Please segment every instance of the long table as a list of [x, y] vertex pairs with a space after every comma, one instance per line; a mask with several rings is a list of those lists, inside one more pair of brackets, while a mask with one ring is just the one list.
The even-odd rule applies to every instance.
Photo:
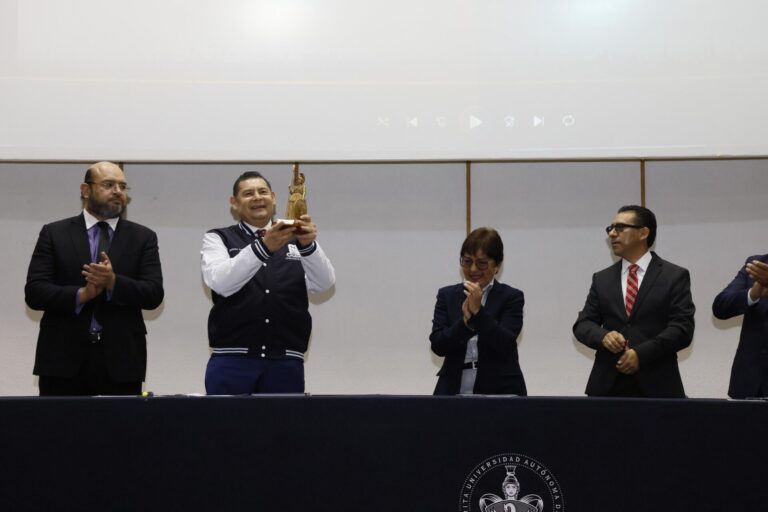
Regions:
[[675, 511], [768, 510], [768, 403], [757, 401], [496, 397], [323, 396], [244, 397], [0, 398], [1, 443], [0, 504], [1, 511], [93, 510], [108, 511], [172, 510], [251, 511], [299, 511], [478, 512], [482, 505], [488, 512], [555, 511]]

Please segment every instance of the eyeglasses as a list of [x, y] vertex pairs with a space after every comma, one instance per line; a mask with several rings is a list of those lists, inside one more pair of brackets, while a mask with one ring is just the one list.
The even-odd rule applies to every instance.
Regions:
[[97, 182], [91, 181], [86, 181], [87, 184], [92, 185], [99, 185], [103, 190], [107, 191], [111, 191], [117, 188], [121, 192], [126, 192], [130, 191], [130, 187], [124, 182], [119, 182], [106, 180], [106, 181]]
[[617, 223], [609, 225], [604, 229], [608, 235], [613, 229], [619, 234], [623, 232], [623, 231], [628, 228], [641, 229], [646, 226], [644, 226], [627, 224], [623, 223]]
[[488, 268], [490, 260], [486, 259], [474, 259], [470, 257], [460, 257], [460, 265], [465, 268], [471, 268], [474, 263], [477, 269], [481, 270], [485, 270]]

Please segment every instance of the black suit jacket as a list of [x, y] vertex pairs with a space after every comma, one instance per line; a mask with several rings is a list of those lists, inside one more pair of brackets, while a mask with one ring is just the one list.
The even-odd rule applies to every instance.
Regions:
[[618, 331], [629, 341], [629, 347], [636, 351], [639, 361], [639, 371], [634, 375], [644, 397], [685, 397], [684, 390], [677, 363], [677, 351], [689, 346], [693, 338], [695, 309], [690, 292], [690, 277], [687, 270], [664, 260], [652, 252], [652, 259], [644, 276], [630, 318], [626, 314], [621, 279], [621, 261], [593, 275], [592, 283], [585, 305], [573, 327], [574, 336], [582, 343], [596, 351], [594, 364], [586, 389], [587, 395], [609, 395], [618, 374], [615, 366], [621, 354], [614, 354], [603, 347], [602, 340], [609, 331]]
[[[762, 396], [761, 385], [764, 379], [768, 378], [768, 299], [762, 297], [756, 305], [748, 306], [747, 291], [753, 286], [754, 282], [743, 266], [729, 285], [715, 297], [712, 308], [716, 318], [725, 319], [740, 315], [744, 315], [740, 337], [732, 368], [728, 395], [733, 398], [742, 398]], [[749, 257], [744, 264], [757, 260], [768, 263], [768, 254]]]
[[514, 394], [523, 396], [527, 394], [525, 383], [518, 359], [517, 338], [522, 328], [523, 320], [524, 295], [522, 291], [495, 281], [485, 304], [469, 323], [471, 329], [464, 324], [461, 306], [465, 299], [463, 283], [442, 288], [438, 291], [430, 340], [432, 350], [436, 355], [446, 357], [438, 374], [439, 378], [434, 395], [454, 395], [459, 393], [467, 343], [474, 335], [478, 334], [478, 366], [474, 390], [474, 394]]
[[[75, 314], [77, 290], [86, 284], [81, 273], [83, 265], [90, 263], [90, 248], [83, 214], [74, 217], [43, 225], [30, 262], [25, 289], [25, 301], [30, 308], [44, 311], [40, 326], [34, 369], [36, 375], [74, 377], [83, 364], [88, 353], [88, 334], [96, 299], [86, 303], [79, 314]], [[156, 234], [150, 229], [135, 223], [122, 219], [118, 223], [108, 253], [117, 279], [110, 299], [100, 305], [99, 318], [103, 327], [105, 358], [110, 377], [119, 382], [144, 381], [146, 369], [146, 330], [141, 310], [158, 308], [163, 299], [162, 275]]]

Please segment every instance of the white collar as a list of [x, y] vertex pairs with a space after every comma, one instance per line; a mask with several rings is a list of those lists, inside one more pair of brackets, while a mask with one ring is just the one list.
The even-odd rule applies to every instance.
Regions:
[[[652, 259], [652, 255], [651, 251], [648, 251], [634, 263], [638, 265], [640, 272], [645, 273]], [[622, 275], [628, 272], [629, 267], [632, 263], [625, 259], [622, 259]]]
[[258, 231], [262, 229], [267, 230], [272, 227], [272, 223], [271, 219], [263, 228], [256, 227], [242, 220], [240, 222], [240, 227], [243, 231], [247, 232], [250, 236], [255, 238]]
[[[83, 213], [85, 221], [86, 230], [89, 230], [101, 220], [98, 219], [85, 209], [84, 208]], [[115, 231], [117, 224], [119, 220], [119, 216], [114, 218], [104, 220], [109, 224], [113, 231]]]
[[243, 225], [248, 227], [252, 231], [255, 233], [257, 230], [262, 229], [268, 230], [271, 229], [272, 225], [272, 221], [271, 220], [263, 227], [258, 227], [250, 224], [244, 221], [241, 221]]

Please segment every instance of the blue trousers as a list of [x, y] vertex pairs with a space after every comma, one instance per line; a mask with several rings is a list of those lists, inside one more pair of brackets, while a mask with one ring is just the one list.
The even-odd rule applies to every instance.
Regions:
[[215, 354], [210, 357], [207, 365], [205, 378], [206, 394], [211, 395], [234, 395], [268, 393], [303, 393], [305, 385], [303, 361], [293, 358], [273, 360], [250, 358], [243, 355], [219, 355]]

